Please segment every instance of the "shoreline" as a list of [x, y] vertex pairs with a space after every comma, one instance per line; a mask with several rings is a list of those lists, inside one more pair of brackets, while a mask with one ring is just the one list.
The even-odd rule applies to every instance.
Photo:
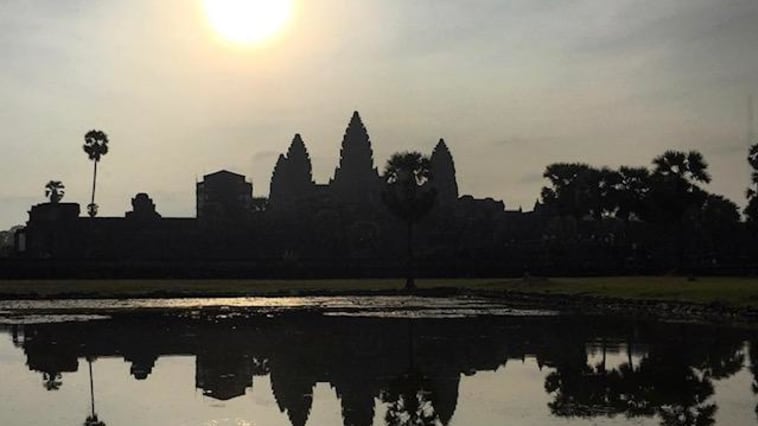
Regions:
[[[0, 281], [0, 301], [9, 302], [27, 300], [51, 301], [86, 300], [202, 299], [235, 298], [253, 297], [257, 298], [310, 297], [397, 297], [408, 296], [442, 298], [463, 297], [478, 297], [485, 298], [509, 307], [528, 309], [549, 310], [567, 314], [604, 315], [643, 319], [758, 325], [758, 307], [751, 303], [737, 304], [716, 300], [702, 302], [664, 297], [623, 297], [583, 292], [571, 293], [569, 288], [552, 279], [512, 279], [508, 280], [467, 280], [470, 285], [461, 285], [458, 279], [441, 286], [432, 286], [432, 282], [441, 280], [429, 280], [416, 290], [408, 291], [401, 288], [341, 288], [337, 285], [318, 287], [326, 281], [307, 282], [308, 286], [302, 286], [303, 282], [266, 282], [270, 286], [255, 287], [250, 284], [244, 289], [208, 291], [181, 286], [182, 281], [172, 288], [162, 289], [154, 287], [158, 282], [149, 282], [153, 289], [140, 291], [132, 287], [120, 293], [113, 290], [113, 282], [103, 286], [103, 291], [68, 291], [64, 288], [57, 291], [39, 291], [39, 284], [31, 281], [23, 283], [28, 291], [4, 291], [8, 283]], [[374, 287], [390, 284], [396, 287], [398, 280], [371, 281]], [[271, 284], [281, 284], [283, 288], [270, 288]], [[216, 280], [203, 283], [215, 285]], [[748, 296], [747, 301], [752, 301], [754, 296]]]

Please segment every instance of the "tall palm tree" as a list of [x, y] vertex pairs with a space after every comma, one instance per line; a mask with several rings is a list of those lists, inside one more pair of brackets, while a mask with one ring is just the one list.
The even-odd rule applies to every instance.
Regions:
[[92, 365], [93, 357], [87, 357], [87, 360], [89, 368], [90, 390], [91, 404], [91, 413], [86, 419], [83, 426], [107, 426], [104, 422], [99, 419], [95, 411], [94, 389], [93, 376]]
[[57, 204], [63, 197], [65, 193], [65, 187], [61, 181], [56, 181], [50, 180], [45, 186], [45, 196], [49, 198], [52, 204]]
[[84, 135], [85, 143], [82, 148], [88, 156], [94, 163], [94, 168], [92, 190], [91, 202], [88, 206], [88, 213], [91, 218], [97, 215], [98, 206], [95, 203], [95, 193], [97, 173], [97, 166], [102, 156], [106, 155], [108, 152], [108, 145], [109, 139], [105, 132], [98, 130], [91, 130]]
[[682, 152], [669, 150], [653, 160], [653, 172], [650, 179], [650, 189], [646, 208], [649, 208], [650, 219], [661, 227], [662, 236], [668, 239], [669, 255], [674, 267], [679, 265], [688, 257], [693, 270], [697, 264], [700, 253], [696, 236], [701, 232], [696, 213], [703, 207], [707, 199], [707, 193], [699, 184], [710, 183], [711, 178], [708, 172], [708, 166], [701, 153], [697, 151]]
[[390, 211], [406, 223], [407, 229], [407, 269], [406, 290], [415, 288], [413, 268], [413, 226], [430, 211], [434, 203], [436, 192], [429, 184], [431, 177], [431, 164], [429, 158], [417, 152], [394, 153], [386, 164], [383, 178], [385, 182], [385, 187], [382, 195], [382, 199]]
[[710, 183], [711, 177], [707, 170], [708, 166], [700, 153], [696, 151], [691, 151], [687, 153], [679, 151], [668, 151], [653, 160], [653, 170], [650, 180], [650, 191], [648, 195], [648, 205], [652, 210], [653, 220], [670, 225], [681, 222], [685, 213], [693, 208], [700, 208], [706, 199], [706, 192], [698, 185], [702, 183]]

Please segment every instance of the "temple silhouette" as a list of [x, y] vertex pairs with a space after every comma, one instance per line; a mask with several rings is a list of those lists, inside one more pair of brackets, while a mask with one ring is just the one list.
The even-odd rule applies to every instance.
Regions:
[[[80, 204], [61, 202], [37, 204], [31, 208], [26, 226], [16, 233], [16, 258], [57, 263], [55, 275], [66, 274], [66, 266], [76, 261], [80, 270], [88, 262], [110, 262], [112, 274], [140, 274], [140, 266], [132, 261], [143, 261], [145, 274], [165, 274], [174, 269], [169, 263], [189, 261], [238, 262], [227, 269], [231, 274], [254, 275], [276, 275], [283, 268], [295, 275], [395, 276], [403, 262], [403, 224], [387, 210], [381, 199], [383, 180], [374, 160], [371, 138], [359, 114], [355, 112], [347, 125], [341, 145], [339, 162], [330, 181], [323, 185], [313, 180], [311, 160], [303, 137], [296, 133], [286, 152], [280, 155], [273, 170], [268, 198], [253, 197], [253, 184], [243, 175], [227, 170], [207, 174], [196, 185], [196, 216], [192, 218], [163, 217], [148, 193], [139, 193], [132, 200], [133, 209], [121, 217], [83, 217]], [[414, 242], [422, 267], [431, 270], [444, 263], [451, 274], [455, 268], [469, 270], [467, 262], [488, 262], [488, 254], [508, 239], [509, 229], [523, 229], [522, 222], [533, 214], [505, 210], [504, 202], [459, 195], [453, 155], [443, 139], [431, 151], [432, 185], [438, 194], [433, 212], [421, 223]], [[126, 261], [132, 262], [129, 270], [112, 265]]]
[[[0, 275], [7, 278], [118, 277], [155, 277], [272, 278], [395, 277], [406, 275], [408, 262], [407, 223], [389, 208], [384, 172], [375, 162], [371, 137], [358, 112], [353, 113], [342, 138], [338, 163], [328, 183], [315, 182], [306, 139], [297, 133], [277, 160], [269, 184], [269, 197], [254, 196], [254, 185], [243, 175], [225, 169], [206, 175], [196, 185], [196, 216], [187, 218], [165, 217], [147, 193], [137, 193], [132, 200], [132, 210], [119, 217], [85, 217], [92, 207], [61, 201], [61, 182], [51, 181], [51, 202], [32, 206], [26, 226], [15, 230], [14, 256], [0, 258]], [[551, 275], [555, 276], [684, 273], [688, 274], [747, 275], [758, 271], [758, 227], [753, 219], [742, 221], [736, 204], [699, 186], [711, 179], [701, 153], [669, 151], [653, 159], [652, 168], [622, 166], [617, 170], [580, 163], [553, 163], [545, 168], [546, 185], [531, 210], [508, 209], [503, 201], [460, 194], [453, 152], [443, 139], [434, 146], [430, 146], [428, 192], [434, 194], [432, 209], [413, 225], [412, 247], [414, 272], [421, 277], [449, 277]]]

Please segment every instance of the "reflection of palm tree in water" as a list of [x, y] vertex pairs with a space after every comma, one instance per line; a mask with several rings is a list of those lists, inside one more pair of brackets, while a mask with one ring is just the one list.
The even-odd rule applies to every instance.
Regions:
[[447, 425], [448, 419], [441, 419], [435, 407], [435, 390], [431, 382], [416, 365], [415, 360], [413, 321], [408, 319], [408, 370], [398, 378], [392, 381], [386, 389], [381, 392], [381, 399], [389, 404], [385, 418], [387, 426], [429, 426], [438, 424], [438, 420]]
[[608, 371], [602, 361], [593, 367], [587, 364], [585, 353], [578, 345], [573, 356], [559, 362], [555, 371], [545, 378], [545, 389], [554, 396], [548, 405], [554, 415], [565, 417], [576, 417], [587, 418], [623, 414], [629, 418], [658, 415], [662, 426], [705, 426], [714, 424], [717, 407], [710, 399], [714, 392], [712, 377], [730, 377], [734, 360], [740, 360], [739, 347], [725, 350], [721, 354], [711, 353], [713, 359], [708, 359], [702, 353], [684, 352], [678, 345], [656, 346], [635, 368], [631, 362], [631, 354], [627, 354], [630, 362]]
[[83, 425], [86, 426], [106, 426], [106, 424], [98, 419], [98, 417], [95, 412], [94, 389], [93, 377], [92, 368], [92, 364], [93, 358], [89, 357], [87, 359], [89, 370], [90, 389], [91, 405], [91, 413], [86, 419]]
[[419, 370], [407, 372], [390, 384], [387, 389], [382, 392], [382, 400], [389, 403], [385, 419], [387, 426], [417, 426], [436, 425], [436, 415], [426, 385], [423, 375]]
[[44, 382], [43, 384], [46, 390], [51, 391], [59, 390], [62, 385], [62, 377], [61, 373], [57, 372], [43, 372], [43, 378]]

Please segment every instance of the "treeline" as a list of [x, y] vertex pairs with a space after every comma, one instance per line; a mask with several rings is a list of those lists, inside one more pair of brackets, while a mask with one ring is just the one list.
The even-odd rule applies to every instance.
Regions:
[[748, 264], [755, 261], [754, 245], [758, 220], [758, 144], [750, 149], [748, 160], [754, 170], [750, 189], [747, 194], [749, 201], [743, 222], [738, 205], [721, 195], [708, 192], [703, 186], [711, 181], [707, 163], [701, 153], [696, 151], [685, 152], [670, 150], [653, 159], [651, 167], [598, 168], [582, 163], [557, 163], [547, 166], [543, 176], [549, 181], [548, 185], [542, 188], [539, 211], [549, 219], [543, 231], [544, 238], [562, 243], [572, 240], [598, 240], [616, 248], [624, 247], [626, 259], [634, 262], [651, 260], [665, 267], [675, 269], [695, 269], [726, 264]]
[[0, 231], [0, 257], [8, 257], [12, 255], [14, 251], [14, 241], [16, 229], [17, 230], [23, 227], [19, 226], [15, 226], [7, 230]]

